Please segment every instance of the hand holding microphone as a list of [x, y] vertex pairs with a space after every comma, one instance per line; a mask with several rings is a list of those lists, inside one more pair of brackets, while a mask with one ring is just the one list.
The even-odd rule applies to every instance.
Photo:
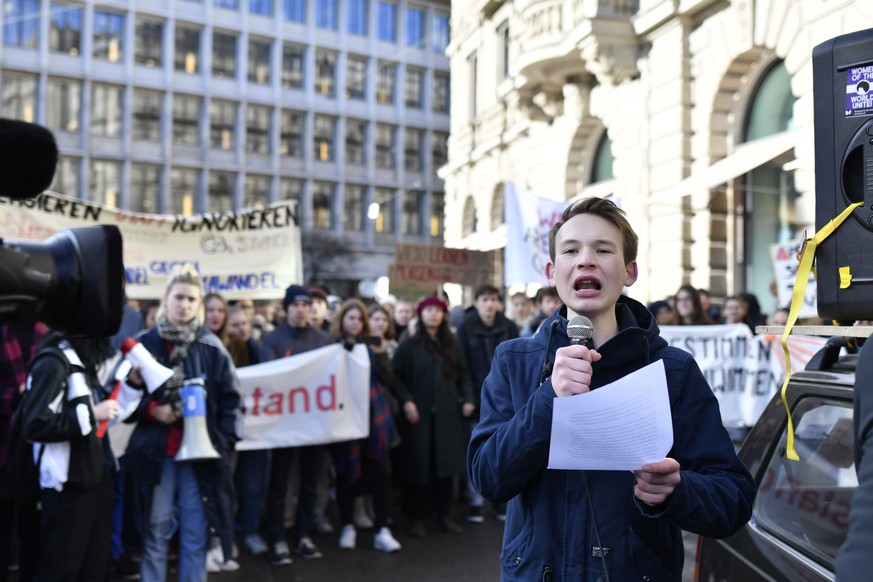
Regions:
[[553, 389], [558, 397], [569, 396], [588, 392], [593, 372], [592, 363], [598, 361], [603, 357], [595, 350], [588, 347], [593, 333], [593, 323], [587, 316], [576, 316], [568, 323], [567, 332], [572, 345], [557, 349], [555, 361], [551, 376]]

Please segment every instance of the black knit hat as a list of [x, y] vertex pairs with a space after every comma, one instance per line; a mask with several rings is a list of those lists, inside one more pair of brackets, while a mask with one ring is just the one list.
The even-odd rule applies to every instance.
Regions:
[[286, 310], [291, 303], [301, 300], [311, 304], [312, 299], [307, 288], [300, 285], [291, 285], [286, 289], [286, 293], [283, 302], [283, 306]]

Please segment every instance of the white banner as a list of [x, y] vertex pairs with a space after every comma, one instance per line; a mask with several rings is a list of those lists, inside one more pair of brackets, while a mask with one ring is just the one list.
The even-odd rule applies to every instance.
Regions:
[[[753, 335], [746, 324], [695, 326], [661, 326], [661, 336], [674, 346], [689, 352], [697, 362], [719, 402], [723, 423], [727, 426], [754, 425], [773, 395], [780, 390], [785, 377], [785, 361], [779, 337], [771, 335]], [[790, 336], [788, 342], [792, 368], [792, 373], [803, 369], [810, 359], [826, 343], [826, 338], [803, 336]]]
[[322, 444], [360, 439], [369, 436], [369, 422], [370, 360], [365, 346], [359, 344], [350, 352], [337, 343], [328, 346], [289, 357], [237, 369], [246, 410], [244, 428], [245, 439], [237, 444], [237, 450], [249, 450]]
[[[798, 256], [803, 244], [803, 240], [795, 240], [771, 245], [771, 256], [774, 268], [779, 306], [784, 307], [790, 306], [799, 266]], [[804, 300], [799, 312], [799, 317], [817, 317], [817, 287], [814, 275], [810, 273], [808, 279]]]
[[295, 207], [287, 202], [266, 208], [187, 216], [142, 214], [120, 210], [47, 192], [35, 198], [21, 201], [0, 197], [0, 234], [3, 238], [41, 241], [61, 230], [102, 224], [119, 226], [123, 239], [127, 295], [134, 299], [157, 299], [163, 295], [168, 273], [177, 265], [192, 265], [203, 278], [204, 292], [217, 291], [229, 299], [268, 299], [282, 297], [287, 286], [302, 280], [302, 261], [300, 235]]
[[553, 224], [560, 220], [561, 215], [567, 203], [537, 197], [508, 181], [505, 185], [505, 219], [507, 227], [507, 243], [505, 251], [505, 283], [507, 287], [517, 284], [539, 283], [546, 285], [545, 266], [549, 262], [548, 233]]

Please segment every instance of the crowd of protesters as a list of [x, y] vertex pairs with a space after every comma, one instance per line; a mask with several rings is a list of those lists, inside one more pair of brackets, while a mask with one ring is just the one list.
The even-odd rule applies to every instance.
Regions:
[[[266, 557], [272, 566], [288, 566], [294, 559], [321, 559], [315, 534], [334, 534], [339, 549], [352, 550], [360, 545], [359, 529], [372, 529], [369, 546], [389, 554], [402, 549], [394, 534], [399, 526], [413, 539], [428, 536], [430, 526], [449, 533], [463, 533], [463, 526], [451, 519], [454, 503], [466, 503], [466, 521], [474, 525], [488, 518], [505, 519], [505, 505], [487, 507], [464, 474], [466, 448], [479, 417], [480, 391], [500, 342], [531, 334], [562, 305], [555, 288], [544, 287], [533, 297], [518, 291], [505, 301], [500, 289], [486, 284], [473, 290], [472, 305], [451, 307], [443, 296], [380, 303], [351, 298], [344, 301], [320, 287], [289, 286], [281, 300], [227, 300], [218, 293], [204, 293], [199, 276], [190, 270], [172, 276], [160, 301], [126, 301], [122, 327], [114, 337], [85, 340], [64, 337], [39, 325], [0, 325], [0, 464], [3, 468], [0, 507], [0, 582], [6, 579], [8, 568], [18, 568], [18, 580], [107, 579], [111, 574], [122, 579], [165, 580], [169, 559], [178, 558], [179, 580], [205, 580], [207, 572], [236, 571], [239, 550]], [[235, 452], [245, 411], [235, 369], [318, 349], [334, 342], [350, 349], [363, 343], [370, 358], [370, 436], [351, 442]], [[648, 305], [659, 325], [704, 325], [716, 323], [783, 324], [788, 310], [780, 310], [767, 321], [753, 294], [732, 295], [716, 307], [706, 291], [683, 284], [672, 297]], [[144, 392], [135, 410], [124, 412], [133, 429], [120, 455], [98, 428], [124, 411], [108, 396], [119, 379], [122, 341], [135, 337], [173, 376], [152, 392], [136, 367], [122, 381]], [[216, 455], [209, 462], [175, 463], [185, 426], [177, 399], [180, 388], [191, 378], [202, 378], [206, 401], [206, 432]], [[16, 447], [32, 450], [40, 464], [35, 494], [28, 498], [11, 482], [23, 479]], [[336, 512], [326, 511], [329, 499], [336, 499]]]

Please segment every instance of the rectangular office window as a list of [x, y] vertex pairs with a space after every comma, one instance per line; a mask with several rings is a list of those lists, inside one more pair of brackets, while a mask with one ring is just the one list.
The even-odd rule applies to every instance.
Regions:
[[366, 193], [366, 186], [349, 184], [346, 184], [345, 188], [343, 205], [344, 209], [343, 216], [343, 229], [346, 231], [363, 231], [364, 208]]
[[312, 207], [313, 227], [317, 228], [328, 229], [333, 227], [333, 200], [335, 196], [336, 186], [334, 183], [317, 181], [313, 183], [312, 200]]
[[22, 48], [36, 49], [38, 45], [40, 22], [40, 0], [5, 0], [3, 4], [4, 14], [4, 45]]
[[404, 100], [406, 108], [422, 109], [423, 105], [424, 79], [424, 70], [415, 68], [407, 67], [404, 88]]
[[449, 113], [450, 85], [450, 79], [448, 73], [442, 73], [434, 72], [433, 83], [432, 108], [434, 112], [445, 113]]
[[213, 34], [212, 53], [212, 76], [218, 78], [228, 78], [232, 79], [236, 77], [236, 64], [237, 36], [230, 34], [216, 32]]
[[222, 212], [234, 211], [233, 199], [234, 185], [236, 177], [234, 173], [217, 171], [210, 171], [208, 181], [208, 200], [207, 211], [215, 213]]
[[267, 40], [261, 40], [253, 39], [249, 41], [248, 64], [248, 80], [253, 83], [269, 85], [271, 81], [270, 69], [271, 67], [271, 42]]
[[432, 135], [432, 141], [431, 145], [433, 170], [435, 171], [448, 162], [448, 143], [449, 133], [434, 131]]
[[131, 179], [129, 199], [129, 210], [136, 212], [155, 214], [159, 212], [159, 199], [161, 170], [161, 166], [133, 163], [131, 167]]
[[175, 69], [190, 74], [196, 74], [199, 70], [200, 29], [177, 24], [175, 30], [175, 44], [174, 63]]
[[0, 116], [35, 123], [37, 102], [36, 103], [37, 80], [36, 76], [30, 75], [4, 74], [2, 81], [2, 107]]
[[316, 93], [329, 97], [335, 97], [336, 54], [330, 51], [319, 49], [316, 52], [316, 72], [315, 87]]
[[394, 232], [394, 215], [393, 202], [396, 194], [394, 190], [383, 188], [375, 188], [373, 199], [378, 206], [378, 213], [374, 223], [374, 231], [377, 233], [390, 233]]
[[272, 0], [249, 0], [249, 13], [251, 14], [269, 17], [273, 15], [273, 4]]
[[283, 110], [281, 114], [280, 153], [286, 156], [303, 159], [303, 147], [304, 125], [305, 118], [303, 113], [295, 111]]
[[337, 0], [316, 0], [315, 12], [316, 14], [316, 25], [318, 28], [332, 30], [337, 30]]
[[406, 171], [419, 173], [423, 171], [423, 144], [424, 130], [420, 129], [407, 127], [404, 131], [404, 166]]
[[321, 115], [315, 115], [314, 122], [314, 159], [318, 161], [331, 161], [335, 160], [334, 144], [335, 140], [336, 122], [336, 118], [331, 116]]
[[424, 9], [412, 7], [407, 7], [405, 23], [406, 24], [405, 37], [405, 44], [409, 46], [420, 48], [424, 46], [425, 34], [425, 13]]
[[62, 157], [61, 156], [58, 161], [52, 183], [49, 188], [51, 191], [75, 198], [79, 197], [81, 159], [77, 158]]
[[239, 7], [239, 0], [214, 0], [213, 2], [214, 6], [218, 8], [222, 8], [230, 10], [237, 10]]
[[94, 83], [92, 87], [91, 118], [91, 126], [90, 131], [91, 135], [105, 137], [116, 138], [121, 137], [123, 117], [123, 102], [124, 88], [120, 86], [101, 84]]
[[119, 197], [121, 190], [121, 162], [106, 160], [92, 159], [90, 170], [90, 185], [89, 200], [94, 203], [103, 204], [110, 207], [117, 207]]
[[348, 33], [361, 36], [366, 36], [368, 31], [367, 23], [368, 23], [368, 0], [347, 0], [346, 4], [347, 8], [348, 25], [347, 27]]
[[377, 38], [382, 41], [391, 42], [396, 42], [397, 38], [397, 5], [392, 2], [379, 1], [377, 7]]
[[199, 129], [202, 99], [201, 97], [187, 95], [175, 94], [173, 98], [173, 142], [180, 145], [195, 146], [200, 145], [200, 133]]
[[366, 161], [366, 149], [367, 121], [348, 118], [346, 121], [346, 141], [345, 160], [347, 164], [358, 165], [364, 165]]
[[234, 148], [235, 142], [234, 134], [236, 110], [236, 103], [228, 101], [216, 100], [212, 100], [210, 104], [210, 146], [215, 149], [226, 150], [230, 150]]
[[448, 15], [437, 14], [433, 16], [432, 24], [432, 50], [437, 53], [444, 54], [448, 46], [450, 39], [450, 27]]
[[72, 56], [79, 56], [81, 49], [81, 40], [83, 13], [82, 8], [60, 3], [52, 3], [49, 36], [49, 47], [51, 51], [68, 54]]
[[270, 135], [269, 130], [272, 109], [269, 107], [249, 104], [246, 109], [246, 152], [265, 154], [270, 152]]
[[346, 98], [353, 99], [364, 100], [366, 96], [366, 84], [367, 58], [353, 55], [348, 55], [347, 59], [346, 76]]
[[163, 94], [159, 92], [140, 89], [135, 89], [133, 99], [133, 111], [132, 120], [133, 140], [160, 141], [161, 121]]
[[417, 190], [411, 190], [404, 193], [403, 201], [402, 224], [402, 234], [411, 235], [417, 236], [422, 234], [423, 203], [425, 199], [424, 192]]
[[[282, 201], [289, 200], [299, 201], [303, 191], [303, 180], [292, 178], [281, 178], [279, 185], [279, 194], [278, 198]], [[298, 210], [298, 217], [299, 215], [299, 207]]]
[[169, 197], [171, 209], [170, 213], [186, 216], [193, 214], [197, 197], [198, 184], [199, 180], [199, 173], [196, 169], [182, 168], [173, 168], [171, 171], [171, 191], [172, 195]]
[[159, 67], [162, 65], [163, 27], [163, 23], [149, 20], [140, 20], [138, 19], [135, 26], [135, 53], [134, 58], [136, 64], [145, 66], [151, 68]]
[[395, 142], [396, 126], [381, 123], [377, 123], [375, 139], [376, 155], [375, 162], [377, 168], [393, 170], [396, 166], [396, 144]]
[[243, 208], [264, 208], [269, 204], [270, 184], [271, 180], [270, 176], [253, 174], [247, 174], [245, 178], [243, 202]]
[[47, 85], [46, 122], [47, 127], [55, 131], [74, 133], [80, 133], [80, 118], [82, 85], [79, 80], [56, 78], [49, 78]]
[[306, 0], [283, 0], [283, 10], [285, 19], [295, 22], [304, 23], [306, 19], [305, 16], [305, 10]]
[[381, 62], [378, 65], [376, 94], [377, 102], [381, 104], [393, 104], [395, 101], [395, 91], [397, 64]]
[[435, 192], [431, 194], [430, 234], [433, 238], [440, 238], [443, 236], [444, 226], [444, 202], [445, 196], [443, 192]]
[[304, 57], [304, 47], [288, 44], [283, 45], [282, 74], [282, 84], [283, 88], [289, 88], [302, 89], [303, 85]]
[[497, 28], [498, 44], [498, 80], [502, 80], [508, 78], [509, 74], [509, 61], [510, 39], [509, 22], [505, 21]]
[[93, 57], [98, 60], [105, 60], [111, 62], [121, 62], [123, 58], [122, 49], [122, 37], [124, 33], [124, 16], [120, 14], [98, 11], [94, 11]]

